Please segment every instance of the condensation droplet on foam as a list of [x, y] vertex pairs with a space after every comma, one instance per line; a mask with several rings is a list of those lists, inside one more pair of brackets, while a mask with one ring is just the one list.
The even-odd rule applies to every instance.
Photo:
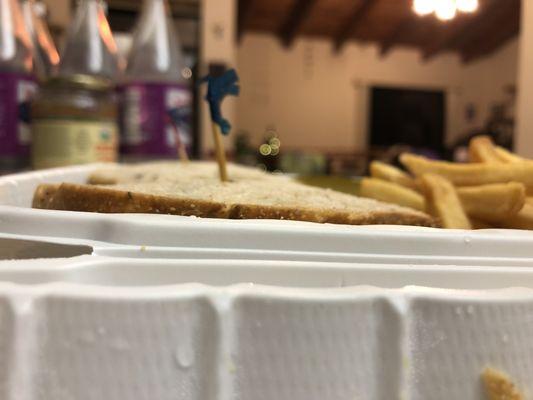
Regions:
[[509, 335], [507, 334], [503, 334], [502, 337], [502, 342], [507, 343], [509, 342]]
[[473, 315], [475, 310], [473, 305], [469, 305], [467, 308], [467, 314], [472, 315]]
[[471, 237], [467, 236], [465, 236], [464, 239], [464, 243], [468, 245], [471, 244], [472, 240]]
[[187, 346], [179, 346], [176, 350], [174, 354], [174, 358], [176, 363], [178, 367], [185, 369], [190, 368], [194, 363], [194, 350], [191, 345]]

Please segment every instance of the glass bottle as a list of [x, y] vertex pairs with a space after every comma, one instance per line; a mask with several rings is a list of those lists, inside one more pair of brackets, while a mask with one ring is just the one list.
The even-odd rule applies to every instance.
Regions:
[[117, 49], [100, 0], [81, 0], [67, 35], [66, 44], [61, 59], [58, 76], [49, 80], [42, 87], [38, 97], [32, 106], [32, 126], [33, 140], [32, 159], [34, 168], [46, 168], [103, 161], [116, 161], [118, 154], [118, 135], [117, 110], [113, 82], [117, 72]]
[[192, 96], [191, 89], [183, 75], [184, 63], [180, 43], [170, 13], [167, 0], [144, 0], [140, 17], [135, 29], [132, 48], [129, 54], [126, 71], [120, 93], [122, 111], [121, 116], [121, 150], [126, 159], [142, 159], [162, 157], [176, 157], [180, 146], [189, 150], [192, 141], [191, 134], [191, 106]]
[[59, 61], [59, 55], [52, 39], [46, 23], [44, 19], [46, 11], [45, 5], [41, 2], [37, 3], [32, 0], [21, 0], [20, 4], [27, 29], [32, 41], [33, 49], [33, 61], [34, 73], [38, 79], [42, 81], [51, 76], [56, 74]]
[[87, 75], [111, 80], [115, 79], [118, 71], [118, 52], [101, 0], [80, 0], [71, 25], [67, 34], [66, 44], [62, 53], [59, 69], [59, 76], [68, 77], [74, 75]]
[[32, 49], [31, 40], [25, 26], [20, 6], [17, 0], [0, 0], [0, 169], [4, 171], [23, 168], [28, 165], [31, 136], [29, 126], [29, 102], [36, 91], [36, 86], [32, 73]]

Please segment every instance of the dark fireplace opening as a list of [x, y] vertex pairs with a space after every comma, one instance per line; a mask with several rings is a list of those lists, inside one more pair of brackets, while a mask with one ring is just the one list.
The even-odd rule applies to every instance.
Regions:
[[445, 91], [373, 86], [370, 93], [370, 102], [371, 108], [370, 115], [369, 144], [373, 150], [398, 145], [409, 146], [415, 152], [437, 157], [442, 156], [444, 149], [445, 115]]

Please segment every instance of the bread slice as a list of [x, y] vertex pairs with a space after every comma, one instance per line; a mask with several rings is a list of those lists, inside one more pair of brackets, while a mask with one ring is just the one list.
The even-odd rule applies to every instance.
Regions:
[[61, 203], [60, 205], [59, 196], [57, 194], [61, 185], [62, 184], [42, 184], [37, 187], [34, 194], [32, 207], [40, 209], [64, 209]]
[[[88, 177], [88, 184], [107, 185], [133, 183], [148, 183], [176, 181], [205, 179], [212, 180], [218, 179], [219, 174], [217, 164], [209, 161], [180, 162], [158, 161], [138, 164], [119, 164], [95, 171]], [[258, 169], [249, 167], [232, 164], [228, 164], [228, 175], [233, 179], [268, 179], [273, 176]]]
[[179, 168], [156, 173], [155, 179], [147, 182], [139, 181], [130, 170], [127, 175], [115, 171], [100, 173], [99, 178], [91, 177], [91, 181], [122, 182], [114, 185], [84, 185], [64, 183], [60, 185], [41, 185], [36, 191], [32, 206], [39, 208], [109, 213], [149, 213], [183, 215], [191, 215], [202, 217], [244, 219], [283, 219], [342, 224], [393, 224], [434, 226], [434, 220], [426, 214], [406, 208], [323, 189], [313, 188], [296, 182], [286, 177], [267, 174], [256, 170], [233, 168], [232, 181], [223, 183], [218, 180], [216, 166], [213, 162], [209, 165], [192, 163], [190, 172]]

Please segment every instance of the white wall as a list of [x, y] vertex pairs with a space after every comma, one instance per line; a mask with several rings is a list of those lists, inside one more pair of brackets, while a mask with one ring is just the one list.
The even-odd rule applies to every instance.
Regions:
[[[368, 88], [375, 84], [441, 89], [446, 91], [448, 116], [446, 138], [450, 141], [477, 123], [481, 123], [483, 116], [479, 117], [480, 121], [468, 124], [465, 119], [464, 106], [468, 102], [475, 102], [482, 115], [493, 97], [499, 97], [501, 83], [516, 80], [516, 43], [512, 43], [496, 55], [466, 66], [462, 63], [457, 55], [449, 53], [440, 55], [428, 62], [422, 61], [418, 50], [397, 48], [384, 58], [379, 55], [379, 48], [374, 45], [352, 43], [347, 46], [341, 54], [333, 54], [331, 41], [316, 39], [299, 39], [289, 51], [283, 48], [274, 36], [261, 34], [246, 34], [238, 50], [237, 57], [242, 83], [242, 94], [237, 103], [237, 128], [250, 132], [254, 140], [262, 140], [266, 127], [275, 127], [285, 147], [293, 147], [333, 151], [357, 151], [365, 148], [367, 133]], [[496, 80], [490, 75], [499, 74]]]
[[[230, 67], [236, 67], [236, 49], [235, 32], [237, 12], [236, 5], [236, 0], [201, 0], [201, 29], [200, 48], [202, 64], [200, 74], [206, 74], [209, 63], [223, 63]], [[213, 147], [213, 139], [209, 115], [208, 103], [201, 97], [200, 102], [202, 121], [201, 120], [202, 147], [204, 152], [209, 152]], [[224, 102], [222, 108], [224, 117], [232, 122], [235, 121], [235, 98], [228, 97]], [[231, 145], [231, 141], [227, 140], [226, 148]]]
[[476, 117], [471, 123], [464, 120], [463, 116], [459, 116], [463, 122], [462, 129], [466, 130], [470, 128], [478, 128], [483, 126], [494, 103], [500, 103], [506, 101], [509, 97], [506, 93], [506, 88], [510, 86], [516, 86], [518, 74], [518, 66], [519, 40], [515, 39], [506, 44], [494, 54], [465, 66], [462, 71], [461, 94], [461, 102], [465, 105], [469, 103], [475, 104], [477, 110]]
[[518, 119], [516, 141], [516, 150], [524, 156], [533, 157], [533, 113], [531, 109], [533, 104], [533, 52], [531, 51], [533, 48], [533, 1], [522, 1], [520, 57], [519, 67], [517, 115]]

